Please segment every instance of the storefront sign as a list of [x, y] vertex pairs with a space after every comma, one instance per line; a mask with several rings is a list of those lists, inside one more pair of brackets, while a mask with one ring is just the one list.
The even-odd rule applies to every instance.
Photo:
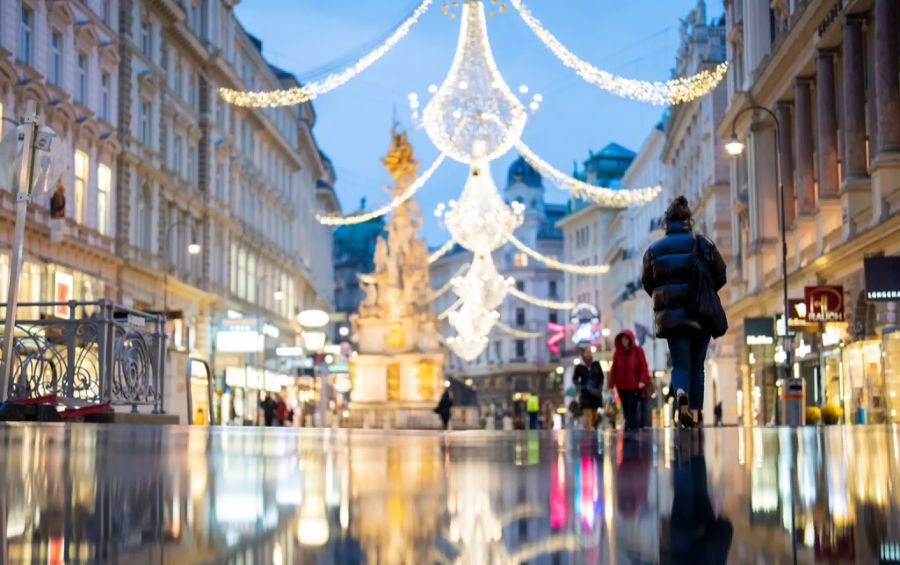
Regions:
[[225, 319], [221, 323], [216, 335], [216, 345], [217, 351], [227, 353], [246, 353], [262, 351], [264, 346], [264, 336], [257, 331], [257, 319]]
[[278, 328], [270, 324], [265, 323], [267, 324], [263, 324], [262, 331], [263, 334], [272, 338], [276, 339], [280, 337], [280, 332]]
[[880, 301], [900, 301], [900, 256], [881, 256], [864, 258], [864, 269], [867, 298], [869, 302]]
[[774, 322], [773, 318], [763, 317], [757, 317], [755, 318], [745, 318], [744, 322], [745, 336], [745, 343], [748, 345], [770, 345], [774, 343]]
[[[57, 271], [54, 277], [55, 290], [54, 291], [54, 301], [58, 303], [68, 302], [72, 300], [73, 276], [70, 274]], [[62, 317], [69, 317], [69, 307], [66, 305], [57, 305], [55, 309], [55, 315]]]
[[806, 318], [807, 322], [831, 322], [844, 320], [844, 311], [843, 286], [818, 286], [814, 287], [805, 287]]
[[833, 346], [839, 344], [842, 338], [842, 334], [841, 329], [837, 326], [832, 324], [828, 324], [821, 336], [822, 345], [825, 347]]

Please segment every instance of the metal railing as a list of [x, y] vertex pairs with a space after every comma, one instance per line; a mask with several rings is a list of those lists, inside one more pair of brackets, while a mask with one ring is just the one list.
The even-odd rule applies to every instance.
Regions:
[[[165, 317], [116, 305], [108, 300], [89, 302], [41, 302], [19, 303], [14, 336], [11, 377], [7, 385], [6, 398], [10, 400], [30, 399], [54, 395], [61, 404], [79, 406], [108, 403], [113, 406], [130, 405], [136, 414], [139, 406], [151, 406], [153, 413], [164, 413]], [[5, 311], [6, 303], [0, 305], [0, 312]]]

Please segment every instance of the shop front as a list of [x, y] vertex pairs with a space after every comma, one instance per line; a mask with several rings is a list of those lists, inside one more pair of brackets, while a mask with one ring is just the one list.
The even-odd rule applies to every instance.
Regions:
[[748, 390], [743, 394], [749, 394], [750, 425], [764, 425], [776, 422], [777, 397], [777, 382], [775, 332], [775, 320], [770, 317], [752, 317], [744, 319], [745, 359], [748, 370]]

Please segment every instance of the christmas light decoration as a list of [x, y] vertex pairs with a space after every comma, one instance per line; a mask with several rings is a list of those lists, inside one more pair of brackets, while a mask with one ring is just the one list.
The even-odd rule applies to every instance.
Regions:
[[458, 335], [467, 336], [486, 336], [499, 318], [500, 316], [496, 310], [487, 310], [476, 305], [467, 304], [463, 298], [461, 306], [457, 309], [449, 313], [448, 318], [450, 325], [456, 329]]
[[501, 197], [486, 165], [475, 165], [470, 170], [468, 179], [459, 200], [450, 202], [450, 209], [444, 215], [444, 222], [454, 240], [464, 247], [478, 254], [485, 255], [502, 245], [513, 232], [523, 222], [524, 206], [517, 202], [507, 205]]
[[575, 307], [577, 303], [566, 301], [557, 301], [542, 299], [528, 294], [513, 287], [508, 290], [509, 294], [523, 301], [543, 308], [561, 310], [569, 310]]
[[458, 280], [469, 267], [470, 263], [465, 263], [459, 267], [453, 277], [438, 289], [431, 294], [431, 299], [432, 301], [438, 298], [454, 287], [454, 282]]
[[524, 339], [529, 339], [542, 337], [546, 334], [543, 332], [531, 332], [519, 330], [509, 326], [498, 320], [495, 324], [496, 328], [513, 337]]
[[386, 204], [375, 210], [368, 212], [351, 214], [346, 216], [338, 215], [328, 215], [316, 214], [315, 218], [322, 224], [332, 226], [358, 224], [377, 218], [386, 214], [393, 210], [414, 196], [428, 181], [447, 156], [444, 154], [440, 154], [424, 173], [415, 179], [406, 190]]
[[456, 53], [450, 69], [442, 84], [425, 107], [422, 115], [424, 128], [434, 144], [453, 159], [468, 164], [491, 161], [509, 150], [522, 133], [527, 119], [525, 108], [509, 88], [498, 71], [491, 50], [485, 23], [484, 8], [480, 2], [464, 2]]
[[626, 189], [617, 189], [595, 186], [572, 177], [556, 169], [537, 155], [523, 141], [519, 141], [514, 145], [527, 162], [542, 174], [552, 180], [558, 187], [570, 191], [574, 196], [588, 200], [605, 207], [620, 208], [645, 204], [658, 196], [662, 190], [662, 186]]
[[428, 264], [432, 264], [441, 258], [449, 252], [456, 244], [456, 240], [450, 239], [444, 244], [439, 248], [432, 253], [428, 258]]
[[454, 291], [464, 302], [469, 307], [475, 307], [489, 311], [498, 307], [504, 299], [510, 287], [514, 285], [513, 277], [504, 277], [499, 274], [490, 255], [480, 255], [476, 254], [465, 276], [457, 276], [450, 280]]
[[407, 19], [403, 21], [385, 41], [344, 70], [330, 74], [320, 81], [312, 81], [304, 85], [287, 89], [268, 91], [242, 91], [225, 88], [219, 88], [220, 96], [227, 102], [236, 106], [251, 107], [263, 107], [288, 106], [310, 101], [321, 95], [341, 86], [365, 70], [385, 55], [408, 34], [410, 29], [428, 9], [434, 0], [423, 0]]
[[449, 317], [450, 313], [456, 310], [461, 307], [463, 303], [462, 299], [459, 299], [439, 314], [438, 315], [438, 320], [444, 320]]
[[552, 257], [543, 254], [527, 246], [513, 235], [510, 235], [507, 240], [509, 242], [518, 249], [534, 259], [543, 263], [550, 268], [578, 274], [591, 275], [598, 275], [607, 273], [610, 268], [608, 265], [578, 265], [560, 262]]
[[584, 80], [618, 96], [659, 105], [668, 105], [688, 102], [710, 93], [724, 77], [728, 67], [727, 63], [721, 63], [711, 70], [703, 70], [691, 76], [673, 79], [665, 82], [657, 81], [653, 82], [620, 77], [596, 67], [576, 56], [550, 32], [541, 23], [524, 4], [523, 0], [510, 0], [526, 24], [544, 45], [566, 66], [574, 70]]
[[467, 337], [458, 335], [446, 338], [446, 345], [459, 357], [465, 361], [472, 361], [480, 355], [488, 345], [489, 341], [486, 336], [481, 336]]

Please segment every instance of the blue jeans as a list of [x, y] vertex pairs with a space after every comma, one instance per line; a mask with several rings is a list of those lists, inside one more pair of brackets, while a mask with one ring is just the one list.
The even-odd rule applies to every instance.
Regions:
[[681, 335], [674, 336], [667, 339], [673, 366], [672, 373], [672, 386], [675, 391], [680, 389], [686, 392], [688, 396], [690, 410], [701, 410], [703, 405], [705, 373], [704, 364], [710, 339], [710, 335], [703, 333], [690, 333], [686, 332]]
[[539, 422], [539, 414], [535, 412], [529, 412], [529, 429], [535, 430], [540, 429]]

